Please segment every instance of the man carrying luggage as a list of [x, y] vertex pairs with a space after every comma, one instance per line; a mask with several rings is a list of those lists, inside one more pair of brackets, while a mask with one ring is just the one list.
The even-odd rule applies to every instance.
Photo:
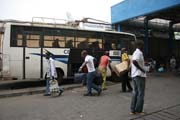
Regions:
[[79, 71], [82, 71], [83, 67], [86, 65], [88, 70], [86, 82], [87, 89], [87, 93], [83, 95], [86, 96], [92, 96], [92, 90], [91, 90], [92, 88], [96, 90], [98, 94], [99, 95], [100, 95], [102, 90], [101, 89], [101, 88], [94, 84], [93, 81], [96, 76], [96, 70], [94, 64], [94, 59], [96, 59], [92, 56], [87, 54], [89, 53], [85, 50], [84, 49], [81, 53], [81, 57], [84, 58], [84, 61], [82, 65], [80, 66]]
[[[48, 51], [46, 51], [45, 58], [46, 56], [48, 66], [47, 69], [46, 84], [46, 90], [44, 96], [50, 96], [51, 95], [50, 92], [50, 82], [49, 84], [50, 80], [54, 80], [53, 79], [57, 78], [57, 72], [55, 66], [54, 59], [52, 58], [52, 54]], [[64, 91], [64, 89], [62, 88], [60, 88], [59, 97]]]
[[[128, 74], [129, 70], [128, 70], [123, 74], [122, 79], [122, 92], [126, 92], [126, 85], [128, 88], [128, 92], [131, 92], [132, 90], [132, 89], [129, 79]], [[128, 65], [129, 68], [129, 63], [130, 61], [127, 53], [126, 48], [122, 48], [121, 51], [121, 62], [122, 62], [126, 61]]]

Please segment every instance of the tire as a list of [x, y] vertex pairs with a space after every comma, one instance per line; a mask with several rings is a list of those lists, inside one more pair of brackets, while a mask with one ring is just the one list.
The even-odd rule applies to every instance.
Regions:
[[57, 80], [59, 85], [63, 83], [63, 78], [64, 74], [63, 73], [60, 69], [56, 69], [57, 71]]

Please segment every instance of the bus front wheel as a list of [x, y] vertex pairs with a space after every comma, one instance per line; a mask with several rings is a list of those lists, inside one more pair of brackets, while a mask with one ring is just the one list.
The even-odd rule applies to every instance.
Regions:
[[57, 80], [60, 85], [63, 81], [63, 78], [64, 74], [63, 73], [60, 69], [56, 69], [57, 71]]

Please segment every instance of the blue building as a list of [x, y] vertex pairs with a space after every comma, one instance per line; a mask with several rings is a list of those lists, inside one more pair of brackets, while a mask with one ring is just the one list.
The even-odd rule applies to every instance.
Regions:
[[111, 7], [111, 19], [112, 25], [114, 25], [116, 30], [121, 31], [131, 32], [136, 34], [138, 39], [140, 39], [144, 40], [145, 46], [145, 55], [148, 57], [171, 57], [167, 55], [171, 55], [173, 54], [178, 57], [180, 57], [180, 40], [176, 40], [174, 36], [174, 32], [180, 32], [180, 0], [129, 0], [125, 0]]

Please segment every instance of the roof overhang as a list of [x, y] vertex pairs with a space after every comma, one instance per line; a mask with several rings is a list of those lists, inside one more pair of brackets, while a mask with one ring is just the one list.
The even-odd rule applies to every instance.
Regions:
[[157, 18], [164, 19], [172, 21], [175, 23], [180, 23], [180, 0], [147, 0], [149, 1], [143, 0], [126, 0], [122, 2], [111, 7], [111, 20], [112, 24], [114, 24], [122, 22], [128, 20], [133, 19], [144, 16], [147, 17], [147, 15], [150, 19]]

